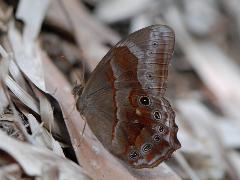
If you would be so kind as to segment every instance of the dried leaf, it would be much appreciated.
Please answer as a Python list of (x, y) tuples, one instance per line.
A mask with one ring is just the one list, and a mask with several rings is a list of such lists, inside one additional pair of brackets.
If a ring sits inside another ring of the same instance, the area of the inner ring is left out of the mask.
[(9, 137), (2, 132), (0, 130), (0, 141), (4, 142), (4, 141), (9, 143), (1, 143), (0, 146), (0, 150), (1, 150), (11, 155), (20, 165), (23, 169), (26, 174), (30, 176), (42, 176), (42, 170), (45, 169), (50, 166), (50, 167), (55, 166), (57, 167), (59, 171), (59, 175), (60, 179), (69, 179), (78, 180), (89, 179), (85, 172), (78, 166), (72, 162), (66, 159), (64, 159), (54, 154), (53, 152), (38, 148), (22, 142), (19, 142)]

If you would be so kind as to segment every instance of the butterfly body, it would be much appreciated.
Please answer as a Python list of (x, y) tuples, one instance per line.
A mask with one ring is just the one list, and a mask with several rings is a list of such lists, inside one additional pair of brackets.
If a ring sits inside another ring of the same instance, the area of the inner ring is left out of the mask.
[(140, 30), (132, 34), (124, 40), (120, 41), (116, 46), (112, 48), (98, 65), (92, 74), (77, 102), (77, 107), (86, 120), (89, 126), (99, 140), (109, 151), (122, 160), (135, 168), (154, 167), (167, 158), (177, 149), (181, 147), (177, 137), (178, 126), (175, 123), (175, 114), (169, 103), (164, 97), (166, 86), (168, 71), (168, 66), (172, 56), (174, 48), (174, 33), (169, 27), (161, 25), (154, 25)]

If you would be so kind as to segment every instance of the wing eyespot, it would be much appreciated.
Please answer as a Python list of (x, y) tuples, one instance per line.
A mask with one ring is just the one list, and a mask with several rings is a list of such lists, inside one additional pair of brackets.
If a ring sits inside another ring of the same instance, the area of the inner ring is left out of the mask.
[(161, 136), (158, 134), (154, 134), (156, 135), (153, 135), (152, 139), (154, 143), (157, 143), (161, 141)]
[(157, 41), (153, 41), (152, 46), (156, 48), (157, 46), (158, 48), (158, 44), (159, 45)]
[(156, 131), (160, 134), (166, 134), (167, 130), (165, 126), (161, 125), (159, 125), (156, 127)]
[(152, 150), (153, 145), (151, 143), (147, 143), (145, 144), (141, 147), (141, 151), (144, 155), (145, 154)]
[(153, 74), (151, 72), (147, 72), (145, 76), (147, 78), (145, 79), (152, 80), (153, 78)]
[(146, 53), (146, 55), (150, 57), (151, 56), (153, 56), (154, 52), (150, 50), (149, 49)]
[(151, 103), (151, 101), (149, 97), (145, 96), (141, 96), (139, 99), (139, 101), (140, 105), (147, 106), (149, 106)]
[(154, 119), (158, 121), (158, 120), (162, 119), (162, 113), (160, 111), (156, 110), (153, 112), (153, 115)]
[(132, 160), (136, 160), (139, 156), (139, 155), (138, 151), (134, 150), (132, 150), (129, 154), (129, 159)]

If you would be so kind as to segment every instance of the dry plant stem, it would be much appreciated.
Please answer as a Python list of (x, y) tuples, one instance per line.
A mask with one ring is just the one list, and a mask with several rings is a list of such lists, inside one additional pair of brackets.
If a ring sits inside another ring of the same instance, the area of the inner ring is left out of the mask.
[[(84, 121), (81, 117), (79, 113), (76, 109), (73, 110), (70, 108), (75, 102), (73, 95), (71, 93), (71, 88), (69, 84), (62, 75), (50, 61), (48, 57), (43, 53), (42, 54), (45, 73), (46, 85), (48, 92), (55, 92), (54, 96), (59, 102), (66, 117), (65, 120), (67, 125), (74, 149), (76, 153), (79, 162), (84, 169), (91, 175), (93, 179), (137, 179), (157, 179), (161, 178), (166, 179), (179, 179), (179, 177), (170, 170), (164, 163), (156, 168), (152, 169), (144, 170), (131, 170), (131, 168), (123, 166), (120, 162), (104, 149), (102, 145), (97, 141), (95, 137), (87, 126), (83, 138), (81, 135), (84, 124)], [(52, 78), (51, 74), (56, 75)]]

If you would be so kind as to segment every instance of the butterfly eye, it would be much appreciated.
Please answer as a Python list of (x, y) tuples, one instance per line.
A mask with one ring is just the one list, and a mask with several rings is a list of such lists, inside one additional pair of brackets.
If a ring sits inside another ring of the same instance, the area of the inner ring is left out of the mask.
[(160, 113), (158, 110), (157, 110), (153, 112), (154, 119), (156, 120), (160, 120), (162, 117), (161, 111)]
[(160, 135), (156, 134), (152, 137), (152, 138), (154, 142), (158, 143), (158, 141), (159, 143), (161, 139)]
[(149, 150), (150, 152), (152, 148), (152, 144), (148, 143), (146, 144), (144, 144), (141, 149), (142, 153), (145, 154), (149, 152)]
[(134, 150), (130, 152), (129, 155), (129, 159), (131, 160), (135, 160), (139, 157), (139, 153), (135, 150)]
[(150, 100), (147, 96), (143, 96), (139, 98), (139, 100), (140, 104), (145, 106), (149, 106), (151, 101)]

